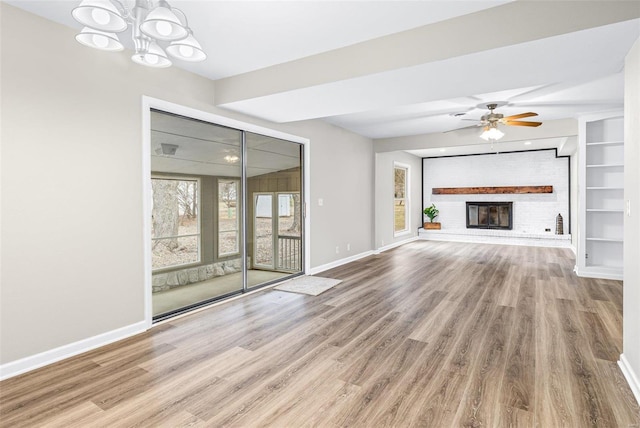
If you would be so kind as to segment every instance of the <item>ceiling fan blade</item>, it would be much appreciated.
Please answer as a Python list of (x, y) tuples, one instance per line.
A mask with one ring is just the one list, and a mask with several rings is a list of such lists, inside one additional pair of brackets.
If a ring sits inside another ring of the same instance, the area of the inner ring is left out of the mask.
[(457, 131), (463, 130), (471, 128), (476, 128), (480, 126), (482, 126), (482, 124), (475, 124), (477, 125), (473, 125), (460, 128), (453, 129), (445, 131), (443, 131), (443, 133), (447, 133)]
[(509, 116), (502, 118), (506, 120), (518, 119), (528, 117), (536, 116), (539, 114), (532, 112), (525, 112), (527, 113), (523, 113)]
[(509, 120), (504, 122), (505, 125), (514, 126), (522, 126), (535, 127), (539, 126), (543, 123), (542, 122), (538, 122), (520, 121), (513, 121)]

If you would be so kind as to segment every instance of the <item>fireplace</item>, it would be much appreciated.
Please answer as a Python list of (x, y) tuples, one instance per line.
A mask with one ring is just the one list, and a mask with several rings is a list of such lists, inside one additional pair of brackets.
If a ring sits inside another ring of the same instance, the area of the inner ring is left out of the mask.
[(466, 202), (466, 227), (477, 229), (491, 229), (512, 230), (512, 202)]

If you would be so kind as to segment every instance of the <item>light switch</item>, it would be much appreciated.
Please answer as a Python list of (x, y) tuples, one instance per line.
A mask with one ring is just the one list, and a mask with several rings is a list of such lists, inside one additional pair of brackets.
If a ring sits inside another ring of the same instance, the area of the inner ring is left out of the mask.
[(318, 200), (318, 206), (323, 206), (323, 200), (324, 199), (320, 198)]

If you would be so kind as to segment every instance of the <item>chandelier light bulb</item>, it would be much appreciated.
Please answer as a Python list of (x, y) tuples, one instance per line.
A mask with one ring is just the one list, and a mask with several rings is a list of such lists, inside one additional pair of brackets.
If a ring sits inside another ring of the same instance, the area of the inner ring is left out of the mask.
[(171, 61), (168, 59), (164, 51), (154, 42), (150, 43), (147, 52), (138, 52), (132, 56), (132, 60), (140, 65), (144, 65), (149, 67), (158, 68), (164, 68), (168, 67), (172, 65)]
[(166, 5), (161, 5), (153, 9), (149, 12), (140, 26), (140, 30), (147, 36), (162, 41), (174, 41), (183, 39), (189, 35), (187, 28), (181, 22), (172, 10)]
[(144, 59), (148, 64), (153, 65), (157, 65), (157, 64), (159, 60), (158, 56), (153, 54), (146, 54), (144, 57)]
[(108, 0), (83, 0), (76, 8), (72, 10), (72, 15), (75, 20), (85, 26), (93, 29), (111, 33), (121, 32), (127, 30), (127, 22), (118, 9)]
[(98, 34), (94, 34), (92, 37), (93, 43), (97, 46), (95, 47), (101, 48), (103, 49), (107, 47), (109, 43), (109, 40), (105, 36)]
[(91, 16), (94, 20), (96, 22), (101, 25), (105, 25), (109, 23), (110, 19), (110, 17), (108, 13), (103, 9), (96, 9), (98, 8), (91, 10)]
[(173, 42), (167, 48), (167, 53), (174, 57), (184, 61), (195, 62), (205, 60), (206, 56), (199, 43), (191, 33), (185, 39)]
[(180, 45), (179, 47), (179, 51), (182, 56), (185, 57), (190, 57), (193, 55), (194, 51), (193, 47), (185, 45)]
[(97, 49), (107, 51), (120, 51), (124, 49), (123, 45), (120, 42), (116, 34), (97, 30), (87, 27), (86, 27), (76, 36), (76, 40), (83, 45)]
[(156, 24), (156, 31), (163, 36), (166, 37), (170, 35), (172, 31), (172, 27), (171, 24), (165, 21), (158, 21)]

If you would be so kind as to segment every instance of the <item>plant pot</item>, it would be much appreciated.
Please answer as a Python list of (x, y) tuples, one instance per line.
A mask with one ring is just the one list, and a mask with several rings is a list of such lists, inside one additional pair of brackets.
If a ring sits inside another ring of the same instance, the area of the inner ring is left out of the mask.
[(423, 226), (424, 229), (427, 230), (440, 230), (441, 228), (441, 223), (439, 222), (425, 222)]

